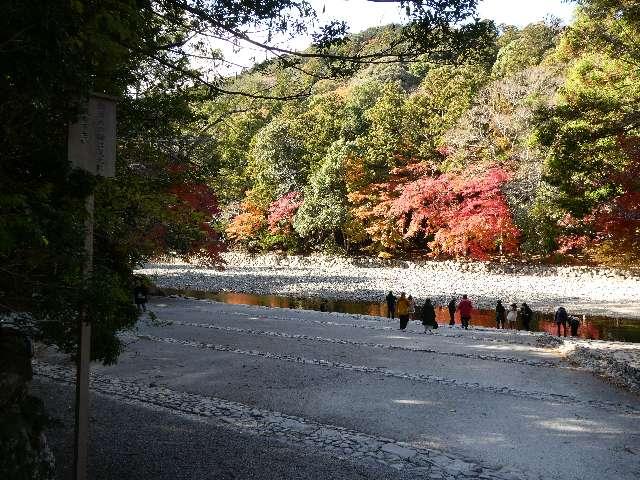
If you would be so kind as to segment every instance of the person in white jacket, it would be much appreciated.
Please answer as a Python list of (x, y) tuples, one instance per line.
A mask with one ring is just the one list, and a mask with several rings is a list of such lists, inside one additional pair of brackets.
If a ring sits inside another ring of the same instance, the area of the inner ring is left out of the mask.
[(514, 303), (512, 303), (507, 313), (506, 320), (507, 318), (507, 324), (509, 329), (516, 329), (517, 327), (517, 320), (518, 314), (517, 305)]

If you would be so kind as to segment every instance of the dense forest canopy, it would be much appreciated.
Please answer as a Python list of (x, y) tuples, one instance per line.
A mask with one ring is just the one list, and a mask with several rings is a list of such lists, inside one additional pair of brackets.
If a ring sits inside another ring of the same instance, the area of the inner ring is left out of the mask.
[[(581, 1), (574, 23), (565, 27), (552, 19), (520, 28), (487, 24), (481, 41), (454, 58), (443, 59), (427, 55), (354, 66), (340, 78), (332, 76), (325, 63), (311, 58), (298, 65), (306, 74), (283, 68), (282, 60), (264, 63), (236, 78), (237, 88), (258, 84), (278, 94), (299, 90), (306, 81), (311, 95), (291, 102), (222, 97), (201, 107), (214, 117), (229, 112), (209, 133), (217, 140), (210, 154), (218, 163), (211, 181), (220, 202), (219, 226), (229, 242), (256, 251), (277, 249), (300, 253), (314, 250), (386, 256), (411, 256), (486, 258), (501, 255), (579, 258), (600, 263), (629, 264), (640, 255), (640, 148), (638, 103), (640, 92), (638, 8), (632, 1)], [(331, 52), (346, 55), (385, 50), (399, 38), (397, 26), (388, 25), (353, 35)]]

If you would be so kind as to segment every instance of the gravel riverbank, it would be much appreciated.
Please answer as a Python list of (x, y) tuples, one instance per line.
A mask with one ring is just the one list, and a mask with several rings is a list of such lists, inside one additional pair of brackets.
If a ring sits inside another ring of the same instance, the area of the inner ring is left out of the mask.
[[(169, 296), (150, 298), (149, 307), (155, 317), (143, 316), (134, 330), (121, 334), (126, 346), (116, 365), (92, 365), (93, 400), (91, 478), (137, 477), (144, 480), (171, 478), (363, 478), (467, 480), (473, 478), (501, 480), (565, 479), (569, 480), (636, 479), (640, 425), (638, 396), (600, 381), (584, 369), (565, 361), (575, 339), (560, 339), (543, 334), (474, 327), (468, 331), (444, 326), (432, 335), (423, 335), (421, 326), (413, 322), (401, 333), (396, 321), (375, 316), (253, 306)], [(49, 349), (36, 352), (36, 385), (57, 418), (70, 418), (74, 366)], [(73, 453), (64, 439), (71, 438), (72, 429), (50, 432), (59, 465), (68, 465)], [(613, 342), (583, 342), (594, 347), (613, 346)]]
[(640, 274), (631, 272), (605, 268), (504, 264), (485, 262), (462, 263), (451, 261), (392, 261), (373, 258), (349, 258), (320, 255), (303, 256), (285, 256), (276, 254), (254, 255), (238, 252), (230, 252), (223, 255), (226, 262), (224, 270), (209, 269), (182, 262), (152, 263), (137, 271), (150, 276), (159, 288), (167, 288), (279, 295), (293, 297), (321, 297), (329, 299), (359, 301), (381, 301), (387, 291), (407, 291), (419, 300), (430, 297), (441, 303), (453, 294), (468, 293), (478, 308), (493, 308), (498, 297), (509, 303), (527, 301), (536, 311), (551, 312), (559, 305), (565, 305), (573, 314), (602, 315), (624, 318), (640, 318)]
[[(409, 292), (420, 300), (430, 296), (443, 305), (451, 294), (468, 293), (478, 308), (493, 308), (498, 297), (505, 303), (527, 301), (536, 311), (551, 312), (559, 305), (564, 305), (572, 314), (599, 315), (640, 320), (640, 274), (615, 269), (559, 266), (501, 264), (486, 262), (461, 263), (450, 261), (426, 261), (418, 262), (382, 260), (375, 258), (347, 258), (318, 255), (307, 256), (253, 255), (237, 252), (224, 253), (225, 270), (208, 269), (181, 262), (149, 264), (141, 272), (151, 276), (158, 287), (210, 291), (226, 291), (264, 295), (268, 294), (307, 298), (311, 297), (355, 301), (381, 301), (388, 290)], [(540, 346), (560, 349), (569, 361), (631, 391), (640, 392), (640, 345), (616, 342), (563, 339), (541, 334), (521, 335), (507, 335), (510, 343), (533, 342)]]

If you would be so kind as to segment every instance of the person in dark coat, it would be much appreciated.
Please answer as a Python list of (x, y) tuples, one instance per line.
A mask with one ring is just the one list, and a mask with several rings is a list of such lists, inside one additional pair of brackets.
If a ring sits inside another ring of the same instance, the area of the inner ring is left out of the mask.
[(570, 329), (570, 335), (574, 337), (578, 335), (578, 330), (580, 325), (580, 321), (577, 317), (573, 316), (569, 316), (568, 321), (568, 322)]
[(495, 307), (496, 315), (496, 328), (499, 329), (504, 329), (506, 320), (506, 312), (501, 300), (498, 300), (496, 304), (496, 309)]
[(395, 319), (396, 298), (390, 290), (388, 294), (386, 297), (386, 301), (388, 309), (388, 317), (392, 319)]
[(567, 311), (563, 306), (559, 307), (555, 313), (555, 322), (557, 326), (557, 336), (561, 336), (560, 333), (560, 327), (562, 324), (563, 330), (563, 336), (567, 337), (567, 330), (568, 316)]
[(449, 326), (454, 326), (455, 324), (455, 313), (457, 309), (457, 304), (456, 299), (457, 298), (453, 297), (448, 304), (448, 310), (450, 318)]
[(530, 327), (531, 321), (533, 317), (533, 312), (527, 303), (523, 302), (520, 310), (520, 314), (523, 325), (523, 329), (526, 331), (530, 331)]
[(426, 299), (421, 311), (422, 317), (422, 323), (424, 327), (424, 333), (427, 334), (427, 333), (431, 334), (433, 328), (437, 328), (436, 315), (434, 306), (431, 302), (431, 299)]
[(146, 304), (148, 300), (147, 295), (148, 297), (148, 290), (146, 286), (140, 280), (134, 288), (134, 301), (138, 310), (139, 311), (146, 312)]
[(326, 299), (322, 299), (322, 300), (320, 304), (320, 311), (323, 312), (327, 312), (328, 310), (328, 303)]

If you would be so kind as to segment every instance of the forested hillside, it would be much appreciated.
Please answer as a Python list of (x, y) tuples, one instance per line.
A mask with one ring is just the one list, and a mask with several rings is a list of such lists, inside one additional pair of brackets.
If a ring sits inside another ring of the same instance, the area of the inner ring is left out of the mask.
[[(211, 182), (222, 208), (216, 225), (230, 242), (257, 251), (280, 249), (295, 252), (318, 250), (381, 255), (489, 258), (498, 255), (557, 257), (568, 254), (599, 263), (630, 263), (640, 254), (640, 16), (636, 5), (600, 0), (583, 4), (573, 25), (562, 26), (550, 21), (517, 28), (502, 25), (462, 57), (445, 62), (419, 57), (402, 61), (380, 58), (337, 76), (329, 64), (314, 57), (291, 68), (283, 59), (266, 62), (237, 77), (236, 86), (261, 87), (267, 96), (282, 96), (308, 88), (311, 95), (288, 101), (225, 95), (198, 107), (207, 119), (206, 133), (214, 139), (207, 151), (216, 167)], [(398, 36), (398, 27), (386, 26), (354, 35), (331, 51), (343, 56), (383, 50)]]

